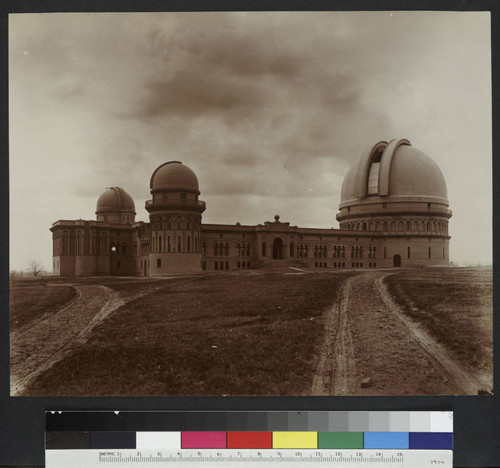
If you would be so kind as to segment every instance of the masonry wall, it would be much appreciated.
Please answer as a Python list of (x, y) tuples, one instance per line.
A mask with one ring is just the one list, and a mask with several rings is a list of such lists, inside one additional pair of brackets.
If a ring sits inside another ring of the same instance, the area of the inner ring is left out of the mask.
[(194, 273), (202, 271), (201, 261), (202, 253), (175, 253), (159, 254), (149, 254), (149, 276), (158, 276), (170, 274), (185, 273)]

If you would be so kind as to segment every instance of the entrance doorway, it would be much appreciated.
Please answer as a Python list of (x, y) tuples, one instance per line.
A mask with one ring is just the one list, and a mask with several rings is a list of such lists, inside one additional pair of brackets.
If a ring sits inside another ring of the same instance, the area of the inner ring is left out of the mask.
[(396, 267), (401, 267), (401, 256), (397, 254), (398, 255), (394, 255), (393, 260), (393, 266)]
[(273, 241), (272, 248), (273, 253), (272, 258), (276, 260), (282, 260), (283, 258), (283, 240), (280, 238), (277, 238)]

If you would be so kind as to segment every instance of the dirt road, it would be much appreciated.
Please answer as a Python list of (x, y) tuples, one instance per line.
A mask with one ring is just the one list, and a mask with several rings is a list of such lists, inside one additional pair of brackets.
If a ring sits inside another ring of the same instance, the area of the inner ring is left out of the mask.
[(311, 391), (312, 395), (394, 395), (477, 394), (478, 388), (483, 388), (483, 383), (452, 359), (445, 349), (434, 340), (431, 335), (406, 316), (395, 303), (383, 283), (383, 278), (392, 273), (387, 271), (372, 271), (361, 273), (348, 279), (341, 290), (338, 300), (325, 315), (325, 337)]
[(74, 286), (78, 293), (76, 299), (62, 309), (42, 319), (32, 326), (24, 328), (16, 332), (11, 333), (11, 381), (10, 385), (11, 395), (16, 395), (22, 392), (29, 382), (64, 357), (69, 352), (72, 345), (79, 341), (85, 341), (94, 326), (126, 302), (118, 293), (104, 286), (88, 285)]

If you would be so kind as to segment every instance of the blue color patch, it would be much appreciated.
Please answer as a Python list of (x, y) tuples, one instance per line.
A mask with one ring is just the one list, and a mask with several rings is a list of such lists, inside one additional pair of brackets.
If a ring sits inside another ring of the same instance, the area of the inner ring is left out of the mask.
[(410, 443), (409, 446), (410, 449), (453, 449), (453, 433), (449, 432), (411, 432), (409, 438)]
[(409, 449), (409, 432), (364, 432), (364, 449)]

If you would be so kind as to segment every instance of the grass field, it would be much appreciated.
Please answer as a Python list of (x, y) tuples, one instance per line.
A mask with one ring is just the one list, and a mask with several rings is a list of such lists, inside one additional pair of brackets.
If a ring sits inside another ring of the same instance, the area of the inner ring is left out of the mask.
[(56, 311), (72, 300), (76, 297), (76, 290), (70, 286), (56, 285), (48, 287), (50, 280), (42, 279), (34, 280), (11, 281), (10, 288), (10, 330), (14, 331), (30, 323), (31, 321), (39, 319), (45, 315)]
[[(154, 292), (127, 304), (94, 329), (91, 341), (75, 348), (73, 353), (33, 382), (26, 393), (30, 395), (290, 395), (309, 394), (316, 363), (317, 350), (323, 339), (323, 311), (334, 302), (341, 283), (350, 272), (316, 275), (236, 275), (232, 274), (171, 279), (157, 281)], [(152, 283), (137, 280), (113, 280), (100, 283), (115, 289), (128, 289)]]
[(438, 268), (434, 269), (424, 269), (406, 270), (386, 278), (390, 291), (407, 315), (419, 322), (461, 362), (472, 369), (491, 371), (493, 340), (492, 332), (493, 326), (492, 269)]

